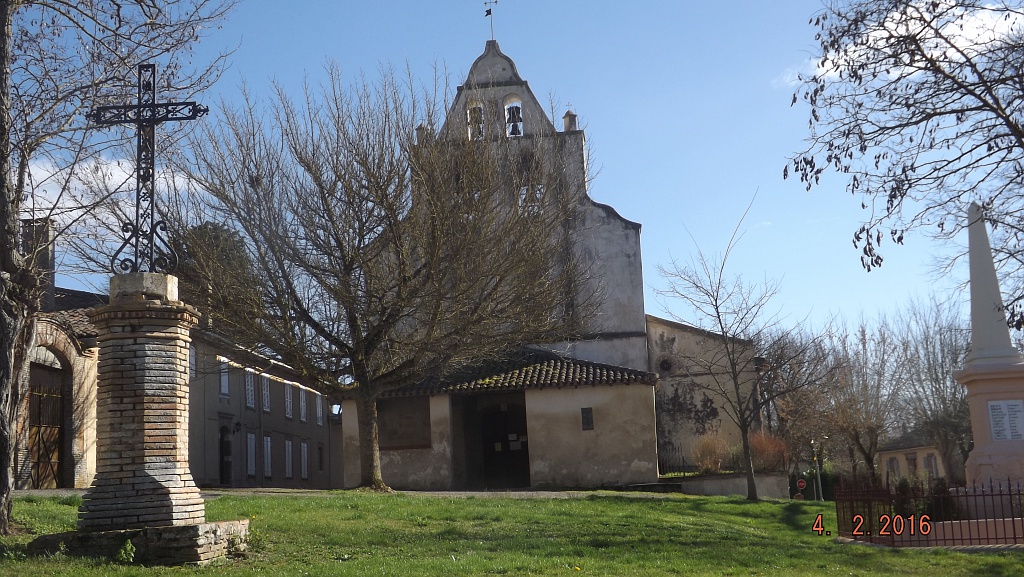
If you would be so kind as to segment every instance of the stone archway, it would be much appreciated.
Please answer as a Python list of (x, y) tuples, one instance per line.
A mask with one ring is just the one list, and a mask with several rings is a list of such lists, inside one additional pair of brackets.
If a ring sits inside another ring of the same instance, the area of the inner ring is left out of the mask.
[(16, 457), (16, 487), (27, 488), (43, 485), (84, 488), (91, 484), (95, 471), (96, 382), (97, 356), (95, 347), (83, 347), (79, 339), (57, 318), (45, 315), (36, 321), (36, 346), (29, 355), (29, 372), (23, 384), (18, 429), (19, 439)]

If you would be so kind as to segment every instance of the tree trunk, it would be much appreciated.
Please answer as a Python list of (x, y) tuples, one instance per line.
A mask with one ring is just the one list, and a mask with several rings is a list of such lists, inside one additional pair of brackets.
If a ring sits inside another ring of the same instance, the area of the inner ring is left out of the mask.
[(27, 318), (27, 308), (9, 297), (7, 283), (4, 279), (0, 292), (0, 340), (3, 344), (0, 348), (0, 534), (9, 534), (12, 504), (11, 497), (14, 486), (14, 456), (17, 439), (16, 421), (22, 395), (20, 386), (26, 364), (26, 352), (32, 346), (35, 322)]
[(742, 465), (746, 471), (747, 489), (747, 500), (756, 501), (758, 500), (757, 490), (752, 462), (752, 457), (749, 436), (749, 426), (741, 428), (742, 445), (743, 451), (742, 457), (743, 461)]
[(380, 456), (378, 438), (377, 397), (368, 387), (360, 386), (357, 390), (358, 395), (357, 404), (357, 417), (359, 425), (360, 465), (360, 487), (367, 487), (381, 491), (390, 491), (389, 487), (384, 483), (381, 473)]
[(26, 304), (30, 295), (23, 285), (26, 274), (23, 260), (18, 251), (18, 231), (21, 201), (20, 192), (14, 189), (10, 180), (10, 150), (11, 110), (10, 83), (12, 20), (15, 2), (4, 0), (0, 2), (0, 187), (3, 197), (0, 201), (0, 225), (3, 237), (0, 241), (0, 533), (7, 535), (10, 529), (11, 495), (14, 479), (14, 449), (16, 438), (15, 421), (20, 395), (19, 387), (24, 355), (25, 333), (30, 315)]

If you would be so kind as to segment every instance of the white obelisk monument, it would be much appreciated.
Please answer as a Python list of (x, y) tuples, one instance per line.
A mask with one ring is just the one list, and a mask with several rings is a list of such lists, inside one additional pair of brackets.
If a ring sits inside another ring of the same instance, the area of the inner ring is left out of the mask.
[(971, 349), (965, 360), (965, 368), (955, 374), (956, 379), (966, 387), (971, 418), (974, 446), (966, 463), (966, 479), (968, 483), (1024, 482), (1024, 356), (1012, 346), (995, 270), (991, 249), (981, 207), (972, 203), (968, 213), (970, 289), (971, 305)]

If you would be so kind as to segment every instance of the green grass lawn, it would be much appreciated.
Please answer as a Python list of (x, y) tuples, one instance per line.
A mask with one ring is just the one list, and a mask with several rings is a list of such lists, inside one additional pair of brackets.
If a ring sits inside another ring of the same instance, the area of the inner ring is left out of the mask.
[(211, 575), (351, 575), (355, 576), (556, 575), (654, 576), (665, 575), (823, 575), (1024, 576), (1024, 551), (967, 554), (944, 551), (891, 550), (855, 545), (839, 545), (810, 531), (815, 515), (823, 513), (826, 529), (835, 530), (835, 509), (828, 504), (770, 501), (751, 504), (737, 498), (643, 495), (603, 493), (576, 499), (453, 498), (404, 494), (383, 495), (361, 492), (328, 492), (321, 496), (221, 497), (207, 502), (208, 520), (251, 519), (256, 550), (247, 557), (207, 568), (146, 568), (64, 556), (24, 558), (23, 546), (37, 533), (73, 530), (78, 498), (16, 500), (14, 514), (26, 533), (0, 539), (0, 575)]

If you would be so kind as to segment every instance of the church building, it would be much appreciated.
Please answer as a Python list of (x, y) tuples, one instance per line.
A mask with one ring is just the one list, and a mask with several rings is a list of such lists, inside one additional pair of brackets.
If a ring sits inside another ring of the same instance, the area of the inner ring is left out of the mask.
[[(529, 346), (501, 361), (482, 363), (446, 380), (419, 383), (385, 394), (378, 409), (382, 477), (390, 486), (407, 489), (502, 488), (533, 486), (599, 487), (654, 482), (658, 479), (655, 409), (656, 374), (648, 372), (646, 321), (644, 311), (639, 224), (623, 218), (612, 207), (593, 201), (587, 193), (586, 139), (572, 110), (565, 113), (558, 131), (515, 66), (492, 39), (471, 67), (452, 104), (437, 138), (470, 140), (499, 140), (535, 157), (563, 175), (558, 192), (528, 183), (513, 183), (520, 203), (541, 203), (544, 195), (559, 194), (568, 200), (570, 229), (565, 240), (592, 272), (588, 286), (579, 287), (579, 294), (599, 294), (601, 298), (595, 315), (589, 319), (580, 338), (571, 341)], [(342, 407), (346, 486), (355, 486), (359, 479), (358, 425), (354, 401), (345, 401)]]

